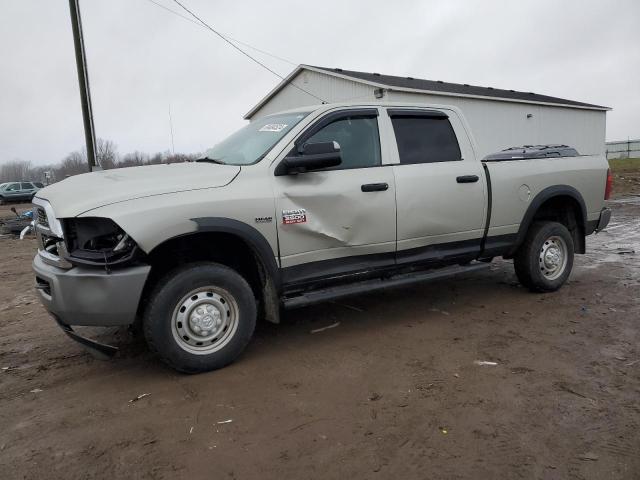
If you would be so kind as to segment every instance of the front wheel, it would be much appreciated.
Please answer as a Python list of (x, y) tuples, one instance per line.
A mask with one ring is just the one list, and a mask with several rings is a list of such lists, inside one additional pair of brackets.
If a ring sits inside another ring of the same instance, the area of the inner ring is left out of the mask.
[(572, 236), (566, 227), (558, 222), (546, 221), (540, 221), (532, 224), (523, 243), (514, 257), (515, 272), (520, 282), (534, 292), (549, 292), (558, 290), (565, 282), (569, 276), (573, 265), (574, 255), (574, 246)]
[(213, 263), (200, 263), (188, 265), (169, 273), (158, 285), (152, 295), (143, 320), (144, 335), (149, 345), (171, 368), (187, 373), (195, 373), (222, 368), (235, 360), (245, 348), (253, 333), (256, 321), (256, 302), (251, 288), (244, 278), (228, 267)]

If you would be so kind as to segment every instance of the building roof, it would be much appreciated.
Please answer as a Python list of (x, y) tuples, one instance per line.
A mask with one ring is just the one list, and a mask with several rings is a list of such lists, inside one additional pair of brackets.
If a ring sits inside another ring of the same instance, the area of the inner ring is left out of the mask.
[(567, 107), (602, 110), (611, 110), (608, 107), (533, 93), (470, 85), (445, 82), (437, 80), (430, 80), (348, 70), (306, 65), (300, 65), (264, 98), (246, 114), (244, 118), (249, 118), (295, 77), (301, 71), (305, 69), (328, 74), (336, 77), (345, 78), (378, 87), (393, 90), (421, 92), (446, 96), (483, 97), (507, 101), (554, 105)]

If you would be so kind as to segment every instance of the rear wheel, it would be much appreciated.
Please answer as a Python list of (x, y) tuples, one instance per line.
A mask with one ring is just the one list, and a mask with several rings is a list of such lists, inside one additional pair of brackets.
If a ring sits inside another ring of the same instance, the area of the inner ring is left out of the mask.
[(520, 247), (514, 258), (515, 272), (520, 282), (534, 292), (549, 292), (557, 290), (565, 283), (571, 272), (574, 256), (574, 246), (572, 236), (566, 227), (558, 222), (546, 221), (534, 222), (528, 231), (524, 242)]
[(218, 369), (234, 361), (244, 349), (253, 334), (256, 321), (256, 302), (250, 287), (243, 277), (228, 267), (213, 263), (200, 263), (186, 266), (170, 273), (160, 282), (152, 295), (143, 320), (145, 337), (150, 347), (169, 365), (177, 370), (188, 373), (194, 373)]

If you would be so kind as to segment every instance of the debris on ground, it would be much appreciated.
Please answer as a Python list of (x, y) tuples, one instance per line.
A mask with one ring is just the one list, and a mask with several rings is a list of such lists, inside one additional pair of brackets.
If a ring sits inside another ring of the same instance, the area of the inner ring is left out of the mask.
[(334, 328), (340, 325), (340, 322), (335, 322), (335, 323), (325, 327), (323, 327), (309, 331), (313, 334), (317, 333), (330, 329)]
[(217, 424), (225, 424), (232, 423), (233, 421), (233, 419), (226, 419), (228, 420), (218, 421)]
[(327, 303), (329, 303), (343, 307), (361, 313), (365, 311), (364, 309), (351, 305), (344, 303), (333, 301), (331, 301)]
[(11, 211), (14, 213), (14, 217), (0, 219), (0, 231), (7, 234), (20, 235), (23, 230), (31, 225), (33, 221), (33, 212), (29, 210), (19, 213), (12, 207)]
[(569, 386), (562, 382), (557, 382), (556, 385), (559, 389), (585, 399), (590, 400), (590, 401), (595, 403), (595, 399), (594, 399), (583, 394), (575, 390)]
[(30, 393), (39, 393), (43, 391), (43, 390), (39, 388), (35, 388), (35, 389), (30, 390)]
[(372, 401), (376, 401), (383, 397), (382, 396), (382, 395), (375, 392), (373, 392), (373, 393), (369, 395), (369, 400)]
[(578, 455), (578, 459), (585, 461), (596, 461), (600, 458), (595, 453), (591, 452), (589, 452), (582, 454)]
[(449, 434), (448, 433), (448, 428), (446, 427), (445, 427), (442, 426), (438, 427), (441, 433), (445, 435)]
[(430, 308), (429, 311), (443, 314), (444, 315), (449, 316), (450, 314), (449, 312), (436, 308)]
[(138, 401), (150, 395), (150, 393), (144, 393), (130, 400), (129, 399), (129, 403), (133, 403)]
[(476, 361), (472, 362), (476, 365), (481, 366), (497, 366), (498, 364), (497, 362), (489, 361), (474, 360)]

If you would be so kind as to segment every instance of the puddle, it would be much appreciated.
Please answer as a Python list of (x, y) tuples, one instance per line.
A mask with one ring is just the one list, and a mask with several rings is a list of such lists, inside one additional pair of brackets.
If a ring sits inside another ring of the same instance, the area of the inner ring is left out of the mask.
[(640, 279), (640, 197), (628, 197), (621, 199), (610, 201), (609, 204), (613, 211), (611, 222), (604, 231), (587, 237), (587, 254), (577, 257), (579, 267), (587, 269), (594, 269), (606, 264), (612, 264), (616, 263), (629, 270), (630, 278)]

